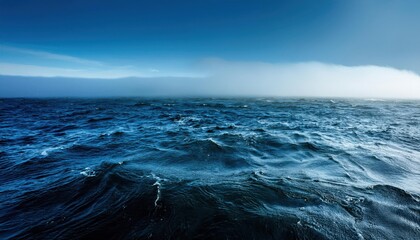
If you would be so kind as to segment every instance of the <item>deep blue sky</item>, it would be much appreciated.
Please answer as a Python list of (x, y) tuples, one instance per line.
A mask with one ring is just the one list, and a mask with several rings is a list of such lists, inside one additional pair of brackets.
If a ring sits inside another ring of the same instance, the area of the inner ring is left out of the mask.
[(343, 18), (348, 4), (339, 3), (340, 1), (244, 1), (215, 0), (205, 1), (163, 1), (159, 0), (147, 1), (130, 0), (126, 1), (81, 0), (71, 1), (41, 0), (12, 0), (0, 2), (0, 39), (5, 44), (39, 49), (84, 57), (112, 60), (116, 56), (128, 61), (142, 59), (180, 58), (185, 59), (208, 57), (215, 57), (245, 60), (262, 60), (271, 61), (312, 59), (311, 53), (304, 55), (302, 47), (309, 46), (308, 42), (319, 42), (327, 38), (329, 29), (336, 27), (336, 22)]
[[(341, 0), (259, 1), (238, 0), (176, 1), (153, 0), (148, 1), (130, 0), (123, 1), (83, 0), (64, 1), (50, 0), (0, 0), (0, 44), (12, 47), (43, 51), (89, 59), (120, 65), (157, 65), (156, 68), (185, 63), (211, 57), (243, 61), (286, 62), (317, 61), (349, 65), (360, 65), (371, 64), (418, 70), (420, 50), (417, 46), (420, 41), (419, 15), (420, 1), (361, 0), (345, 1)], [(31, 58), (8, 51), (2, 51), (0, 61), (31, 64)], [(59, 62), (47, 62), (43, 65), (57, 65)], [(34, 58), (34, 62), (43, 63)]]

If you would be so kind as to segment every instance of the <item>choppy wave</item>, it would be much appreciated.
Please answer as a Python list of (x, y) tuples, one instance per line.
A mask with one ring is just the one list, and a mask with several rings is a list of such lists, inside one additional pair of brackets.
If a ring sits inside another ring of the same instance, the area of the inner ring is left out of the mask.
[(256, 99), (3, 99), (0, 104), (0, 239), (420, 239), (420, 101), (317, 99), (289, 99), (261, 98)]

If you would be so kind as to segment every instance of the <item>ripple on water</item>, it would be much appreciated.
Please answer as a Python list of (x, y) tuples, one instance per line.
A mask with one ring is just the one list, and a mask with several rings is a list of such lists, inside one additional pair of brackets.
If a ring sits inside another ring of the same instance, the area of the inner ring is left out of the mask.
[(420, 190), (418, 141), (420, 116), (420, 101), (385, 101), (330, 99), (282, 99), (272, 98), (250, 99), (126, 99), (3, 99), (0, 103), (3, 112), (0, 122), (0, 223), (0, 239), (273, 239), (419, 239)]

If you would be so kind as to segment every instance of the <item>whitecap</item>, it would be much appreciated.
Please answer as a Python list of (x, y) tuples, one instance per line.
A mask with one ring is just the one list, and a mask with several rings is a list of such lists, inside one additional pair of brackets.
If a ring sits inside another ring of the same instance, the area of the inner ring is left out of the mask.
[(96, 172), (89, 167), (87, 167), (82, 171), (81, 170), (80, 174), (85, 176), (88, 177), (94, 177), (96, 176)]
[(49, 155), (49, 152), (52, 152), (56, 150), (61, 150), (66, 148), (68, 146), (64, 145), (61, 145), (63, 146), (53, 147), (49, 147), (44, 149), (41, 153), (41, 155), (45, 157)]
[(184, 125), (189, 122), (197, 122), (201, 121), (201, 118), (190, 116), (186, 117), (182, 117), (178, 120), (176, 122), (181, 125)]
[(379, 102), (383, 102), (387, 101), (383, 99), (371, 98), (367, 98), (369, 99), (363, 99), (366, 101)]

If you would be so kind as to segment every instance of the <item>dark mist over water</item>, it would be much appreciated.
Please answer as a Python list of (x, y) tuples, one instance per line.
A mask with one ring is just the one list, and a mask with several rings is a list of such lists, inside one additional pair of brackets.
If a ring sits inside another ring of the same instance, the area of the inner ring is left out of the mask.
[(420, 101), (391, 101), (300, 99), (266, 99), (21, 99), (0, 99), (0, 239), (420, 239)]

